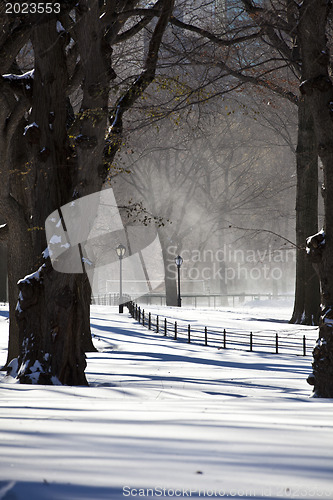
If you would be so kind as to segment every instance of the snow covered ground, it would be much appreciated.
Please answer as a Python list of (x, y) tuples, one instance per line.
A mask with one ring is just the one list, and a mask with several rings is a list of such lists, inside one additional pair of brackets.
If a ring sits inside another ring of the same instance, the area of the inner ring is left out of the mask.
[[(91, 318), (95, 344), (100, 352), (88, 354), (87, 376), (91, 387), (27, 386), (11, 383), (0, 371), (0, 500), (78, 500), (121, 499), (137, 497), (181, 498), (260, 498), (333, 499), (333, 401), (311, 398), (311, 389), (305, 381), (311, 369), (311, 356), (227, 350), (175, 341), (140, 326), (125, 312), (121, 316), (114, 307), (93, 306)], [(313, 328), (287, 325), (291, 308), (266, 308), (262, 306), (214, 311), (208, 309), (146, 308), (172, 318), (247, 331), (267, 330), (301, 335), (305, 332), (314, 339), (316, 334)], [(5, 362), (8, 331), (7, 309), (4, 305), (0, 310), (0, 364)]]

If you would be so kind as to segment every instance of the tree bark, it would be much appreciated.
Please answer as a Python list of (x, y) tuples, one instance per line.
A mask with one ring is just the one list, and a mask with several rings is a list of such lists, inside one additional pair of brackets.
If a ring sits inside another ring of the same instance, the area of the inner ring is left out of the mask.
[(305, 96), (299, 100), (298, 113), (298, 134), (296, 158), (297, 162), (296, 222), (296, 276), (294, 309), (290, 323), (309, 325), (318, 325), (320, 310), (320, 290), (318, 277), (306, 254), (305, 247), (306, 237), (318, 231), (318, 156), (316, 140), (314, 132), (314, 125), (311, 112)]
[(155, 77), (159, 46), (173, 7), (173, 0), (165, 0), (149, 46), (145, 67), (141, 74), (117, 102), (110, 123), (107, 149), (105, 143), (107, 127), (110, 82), (114, 75), (110, 62), (111, 48), (106, 42), (104, 26), (100, 20), (99, 0), (81, 0), (77, 3), (75, 31), (83, 74), (81, 106), (71, 144), (68, 135), (67, 104), (68, 76), (65, 50), (66, 34), (57, 30), (56, 21), (51, 19), (45, 24), (35, 26), (32, 39), (34, 49), (35, 63), (32, 106), (24, 136), (27, 150), (27, 174), (17, 188), (16, 200), (23, 213), (23, 219), (27, 225), (29, 245), (28, 265), (38, 270), (19, 281), (19, 298), (16, 314), (19, 326), (20, 354), (16, 363), (12, 362), (9, 368), (21, 383), (85, 385), (87, 381), (84, 372), (86, 364), (84, 350), (88, 337), (90, 303), (86, 274), (69, 274), (57, 272), (52, 266), (46, 249), (45, 220), (52, 213), (66, 204), (93, 193), (100, 191), (108, 174), (108, 169), (121, 143), (122, 131), (122, 115), (131, 108)]
[(73, 175), (77, 172), (71, 151), (67, 133), (67, 71), (63, 40), (56, 29), (56, 21), (52, 20), (45, 24), (35, 27), (32, 39), (35, 57), (35, 71), (32, 109), (28, 127), (25, 131), (30, 168), (26, 182), (29, 189), (27, 193), (22, 192), (19, 200), (24, 202), (24, 208), (30, 223), (29, 232), (31, 259), (26, 259), (26, 266), (33, 267), (40, 261), (41, 266), (38, 271), (19, 281), (19, 299), (16, 315), (19, 326), (20, 355), (18, 359), (17, 378), (22, 383), (28, 383), (82, 385), (87, 384), (84, 372), (85, 366), (85, 356), (82, 344), (82, 335), (85, 330), (89, 313), (85, 302), (81, 300), (82, 276), (58, 273), (53, 269), (47, 256), (38, 258), (47, 247), (44, 225), (48, 215), (72, 198)]
[(313, 352), (313, 374), (308, 378), (308, 382), (314, 386), (314, 396), (325, 398), (333, 398), (333, 123), (332, 119), (333, 99), (333, 86), (329, 73), (330, 58), (326, 35), (327, 24), (331, 6), (331, 2), (321, 1), (304, 0), (300, 8), (300, 19), (299, 24), (300, 46), (302, 54), (304, 80), (300, 87), (302, 95), (306, 96), (313, 117), (318, 148), (318, 153), (322, 161), (324, 177), (324, 186), (323, 190), (325, 219), (324, 230), (307, 239), (307, 249), (309, 257), (315, 265), (320, 279), (322, 308), (319, 324), (319, 337)]
[(6, 302), (7, 298), (6, 286), (6, 273), (7, 251), (6, 245), (1, 242), (0, 245), (0, 302)]
[(178, 306), (177, 278), (177, 268), (174, 260), (175, 256), (170, 254), (169, 249), (170, 239), (166, 235), (165, 231), (161, 230), (158, 230), (162, 251), (164, 268), (165, 276), (164, 281), (165, 279), (166, 306)]

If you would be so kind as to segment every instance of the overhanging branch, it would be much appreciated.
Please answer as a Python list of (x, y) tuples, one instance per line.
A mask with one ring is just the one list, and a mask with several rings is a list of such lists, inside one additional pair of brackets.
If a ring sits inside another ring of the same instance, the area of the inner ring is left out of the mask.
[(255, 32), (248, 35), (244, 35), (244, 36), (227, 39), (223, 39), (204, 29), (194, 25), (186, 23), (172, 16), (170, 20), (170, 23), (180, 28), (196, 33), (205, 38), (211, 41), (216, 45), (224, 47), (228, 47), (251, 40), (256, 38), (262, 34), (261, 30)]
[(162, 11), (151, 38), (145, 64), (144, 70), (125, 93), (117, 102), (115, 106), (113, 115), (110, 117), (111, 129), (111, 134), (115, 132), (118, 134), (122, 131), (122, 117), (125, 112), (132, 107), (137, 100), (153, 80), (155, 76), (158, 58), (158, 53), (161, 43), (163, 35), (170, 18), (175, 0), (164, 0)]

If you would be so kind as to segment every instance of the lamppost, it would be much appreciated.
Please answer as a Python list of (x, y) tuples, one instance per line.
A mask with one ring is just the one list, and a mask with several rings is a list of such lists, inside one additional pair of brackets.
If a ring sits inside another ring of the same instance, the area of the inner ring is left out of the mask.
[(178, 307), (181, 307), (181, 302), (180, 285), (180, 268), (183, 262), (183, 258), (179, 255), (175, 258), (175, 262), (177, 266), (178, 270)]
[(122, 291), (122, 260), (126, 252), (126, 247), (123, 245), (121, 244), (120, 243), (116, 249), (116, 252), (119, 258), (120, 266), (120, 283), (119, 302), (119, 313), (123, 313), (123, 305), (122, 300), (123, 302)]

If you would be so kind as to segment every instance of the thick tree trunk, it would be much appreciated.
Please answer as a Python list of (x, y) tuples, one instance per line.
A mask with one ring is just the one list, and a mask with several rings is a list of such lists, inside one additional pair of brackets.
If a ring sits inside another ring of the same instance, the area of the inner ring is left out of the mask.
[(90, 315), (91, 293), (91, 287), (88, 278), (86, 274), (81, 275), (81, 281), (79, 284), (78, 293), (79, 301), (82, 305), (83, 310), (82, 323), (81, 335), (82, 349), (86, 352), (96, 352), (97, 350), (93, 344), (91, 332), (90, 327)]
[[(34, 264), (31, 241), (31, 233), (25, 217), (22, 208), (16, 200), (21, 198), (21, 190), (25, 191), (25, 186), (22, 182), (22, 176), (15, 172), (11, 177), (10, 187), (11, 193), (11, 207), (7, 220), (8, 227), (7, 246), (8, 291), (9, 307), (9, 316), (10, 320), (9, 327), (9, 338), (7, 358), (5, 368), (15, 358), (19, 356), (21, 341), (19, 334), (19, 328), (16, 319), (15, 313), (18, 300), (18, 288), (17, 284), (20, 279), (34, 270)], [(20, 165), (19, 160), (16, 156), (9, 154), (12, 158), (12, 164), (16, 166)], [(11, 149), (16, 150), (18, 147), (17, 138), (13, 138)], [(22, 134), (19, 139), (22, 143)]]
[(28, 273), (27, 264), (28, 259), (26, 255), (26, 260), (18, 259), (17, 248), (18, 243), (15, 237), (15, 232), (12, 227), (11, 227), (8, 239), (8, 257), (7, 261), (8, 265), (8, 284), (9, 316), (10, 320), (9, 329), (9, 337), (7, 359), (5, 367), (15, 358), (19, 356), (20, 345), (19, 334), (19, 328), (16, 319), (15, 314), (18, 298), (18, 288), (17, 284), (20, 279)]
[(7, 249), (5, 244), (1, 243), (0, 244), (0, 302), (6, 302), (7, 296), (7, 289), (6, 291), (7, 286), (6, 282), (7, 268), (6, 261), (7, 263)]
[[(67, 128), (68, 97), (67, 92), (69, 87), (65, 48), (69, 41), (68, 36), (54, 19), (49, 19), (43, 24), (36, 25), (33, 29), (32, 41), (35, 59), (32, 106), (27, 118), (26, 126), (19, 137), (25, 152), (17, 168), (21, 183), (17, 183), (15, 196), (10, 188), (8, 191), (21, 212), (17, 216), (25, 230), (20, 234), (29, 240), (27, 257), (19, 240), (16, 255), (24, 261), (26, 266), (38, 270), (19, 281), (19, 301), (16, 314), (18, 320), (20, 353), (17, 364), (14, 360), (9, 367), (12, 374), (16, 374), (19, 381), (25, 383), (39, 383), (86, 384), (84, 347), (88, 337), (89, 313), (90, 300), (88, 296), (87, 275), (55, 272), (46, 251), (45, 222), (48, 216), (66, 204), (101, 190), (112, 161), (121, 143), (122, 129), (122, 115), (134, 104), (154, 78), (161, 40), (173, 8), (173, 0), (166, 0), (163, 4), (161, 14), (151, 39), (144, 70), (124, 94), (117, 101), (108, 134), (108, 147), (105, 146), (110, 80), (115, 75), (110, 65), (111, 48), (109, 44), (123, 26), (112, 18), (110, 22), (115, 29), (105, 25), (105, 18), (100, 18), (100, 0), (79, 0), (76, 5), (75, 26), (72, 33), (78, 45), (80, 68), (78, 72), (81, 88), (81, 103), (76, 129), (71, 132), (71, 145)], [(109, 11), (117, 17), (112, 4)], [(67, 245), (56, 238), (55, 244)], [(78, 224), (84, 224), (84, 220), (78, 220)]]
[(328, 70), (330, 59), (326, 36), (327, 23), (331, 7), (330, 2), (308, 0), (304, 0), (300, 8), (300, 20), (299, 24), (300, 44), (302, 55), (304, 80), (301, 85), (301, 93), (306, 96), (313, 116), (319, 155), (322, 161), (324, 174), (324, 197), (325, 225), (323, 231), (308, 239), (308, 253), (310, 258), (315, 264), (320, 279), (322, 308), (319, 325), (319, 338), (313, 352), (313, 374), (308, 378), (308, 382), (314, 386), (314, 396), (332, 398), (333, 394), (333, 122), (332, 118), (333, 102), (333, 87)]
[(82, 314), (82, 302), (80, 297), (82, 276), (58, 273), (52, 268), (49, 258), (38, 271), (19, 282), (20, 298), (17, 313), (20, 329), (24, 334), (23, 345), (18, 359), (17, 376), (21, 383), (87, 385), (84, 371), (86, 366), (85, 357), (81, 341), (81, 333), (85, 326)]
[[(95, 175), (96, 162), (103, 154), (106, 119), (106, 112), (99, 112), (99, 116), (87, 114), (82, 120), (80, 137), (86, 138), (90, 145), (86, 151), (87, 142), (80, 143), (78, 158), (74, 158), (68, 142), (67, 129), (67, 72), (64, 50), (64, 42), (56, 29), (55, 20), (34, 29), (33, 41), (35, 58), (34, 93), (30, 127), (26, 135), (29, 146), (29, 154), (32, 167), (28, 179), (29, 193), (24, 205), (31, 214), (32, 226), (29, 232), (33, 256), (41, 255), (46, 246), (44, 226), (48, 215), (77, 196), (83, 196), (101, 188), (102, 179)], [(20, 294), (17, 315), (22, 345), (18, 360), (17, 377), (22, 383), (59, 383), (71, 385), (86, 385), (84, 345), (89, 337), (89, 301), (86, 276), (58, 273), (51, 266), (50, 259), (45, 258), (39, 270), (19, 283)], [(92, 77), (97, 85), (102, 74), (106, 82), (104, 88), (108, 89), (106, 66), (100, 67), (101, 40), (92, 21), (86, 31), (84, 43), (89, 46), (86, 64), (92, 65), (84, 84), (90, 85)], [(101, 88), (90, 99), (87, 109), (105, 110), (107, 102), (107, 90), (101, 95)], [(91, 20), (96, 17), (95, 24), (99, 19), (98, 1), (93, 5)], [(99, 44), (97, 52), (91, 47), (95, 44)], [(83, 177), (86, 171), (88, 178)], [(90, 168), (85, 168), (88, 162)]]
[(294, 310), (290, 323), (309, 325), (317, 325), (320, 313), (320, 290), (318, 277), (306, 254), (305, 247), (306, 238), (310, 235), (316, 233), (318, 229), (318, 156), (316, 139), (314, 133), (314, 126), (311, 112), (305, 96), (299, 101), (298, 114), (298, 140), (296, 157), (297, 161), (297, 183), (296, 206), (296, 277)]

